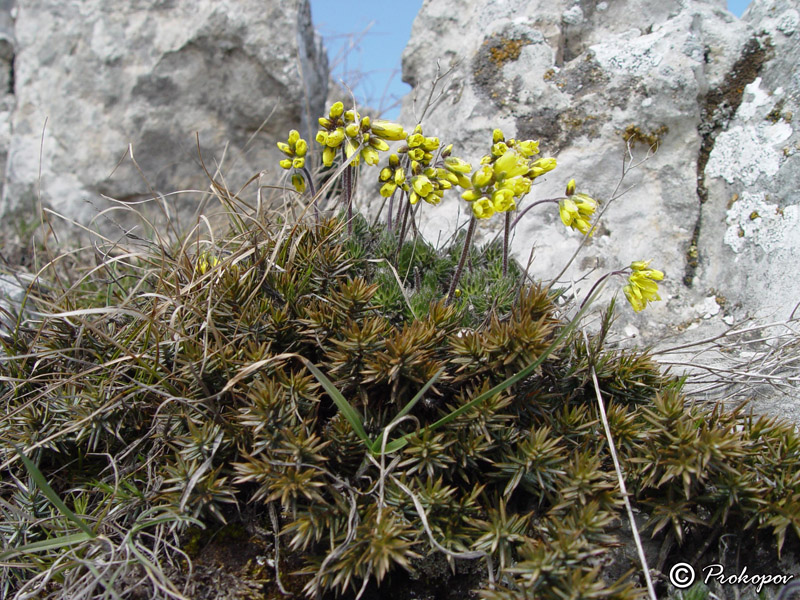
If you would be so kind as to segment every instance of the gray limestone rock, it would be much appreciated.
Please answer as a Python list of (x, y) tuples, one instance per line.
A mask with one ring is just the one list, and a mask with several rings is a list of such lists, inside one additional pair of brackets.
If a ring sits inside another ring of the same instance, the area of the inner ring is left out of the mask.
[[(278, 180), (276, 141), (292, 127), (306, 131), (311, 121), (323, 108), (328, 79), (327, 57), (312, 27), (308, 0), (273, 1), (249, 0), (142, 0), (120, 3), (97, 0), (19, 0), (15, 23), (16, 48), (15, 73), (16, 106), (12, 119), (6, 183), (0, 214), (33, 206), (40, 193), (43, 203), (84, 223), (105, 206), (102, 196), (133, 202), (179, 190), (209, 189), (198, 156), (196, 132), (205, 166), (214, 174), (220, 165), (229, 189), (235, 192), (247, 179), (265, 169)], [(179, 194), (172, 198), (176, 207), (192, 212), (200, 200), (199, 194)], [(126, 155), (129, 146), (142, 173)]]
[(796, 3), (788, 0), (755, 0), (742, 19), (763, 36), (770, 55), (753, 80), (745, 86), (742, 102), (717, 134), (705, 168), (705, 181), (709, 191), (708, 200), (703, 206), (699, 242), (698, 278), (707, 286), (720, 290), (731, 304), (743, 306), (762, 317), (787, 318), (800, 302), (800, 279), (796, 275), (800, 260), (800, 130), (797, 119), (800, 115), (800, 12)]
[[(639, 315), (620, 309), (620, 330), (633, 341), (671, 345), (706, 338), (752, 317), (786, 320), (800, 301), (800, 227), (800, 137), (795, 126), (800, 98), (800, 11), (792, 0), (756, 0), (741, 21), (725, 10), (723, 1), (578, 0), (468, 1), (426, 2), (415, 22), (403, 62), (403, 78), (415, 88), (404, 104), (401, 121), (411, 126), (424, 114), (425, 133), (455, 144), (454, 153), (475, 163), (490, 148), (492, 128), (500, 127), (508, 137), (541, 140), (542, 156), (557, 156), (558, 168), (537, 181), (528, 201), (562, 196), (568, 179), (575, 177), (579, 190), (596, 197), (605, 208), (601, 227), (560, 281), (577, 283), (579, 298), (601, 274), (628, 265), (632, 260), (649, 259), (666, 274), (659, 301)], [(797, 325), (780, 329), (752, 330), (741, 343), (708, 352), (706, 368), (737, 369), (738, 392), (770, 397), (761, 409), (772, 414), (791, 414), (800, 423), (800, 409), (782, 396), (791, 386), (777, 390), (768, 386), (786, 375), (780, 368), (766, 378), (750, 377), (761, 357), (770, 365), (777, 351), (797, 353)], [(564, 227), (553, 204), (535, 208), (519, 222), (511, 249), (524, 265), (534, 251), (531, 273), (547, 280), (560, 271), (579, 244), (580, 236)], [(467, 216), (468, 206), (454, 194), (436, 207), (422, 207), (423, 232), (429, 240), (445, 239)], [(696, 346), (668, 356), (676, 365), (701, 365)], [(501, 217), (479, 223), (480, 238), (488, 241), (500, 232)], [(623, 164), (637, 164), (620, 183)], [(772, 334), (778, 336), (771, 343), (750, 342)], [(648, 157), (651, 144), (658, 150)]]
[[(705, 266), (715, 253), (705, 236), (706, 202), (717, 204), (716, 197), (709, 199), (708, 175), (732, 169), (741, 156), (717, 158), (719, 140), (725, 141), (727, 123), (748, 101), (743, 89), (757, 79), (774, 54), (772, 36), (753, 23), (755, 10), (742, 22), (725, 10), (723, 1), (633, 0), (606, 2), (583, 0), (484, 2), (426, 2), (417, 18), (403, 59), (404, 79), (416, 88), (404, 105), (401, 121), (415, 124), (437, 73), (451, 69), (441, 81), (424, 118), (425, 131), (455, 144), (455, 153), (474, 162), (489, 150), (492, 129), (499, 126), (508, 137), (541, 140), (542, 155), (557, 157), (559, 167), (537, 182), (529, 199), (560, 197), (568, 180), (575, 177), (579, 188), (607, 205), (602, 227), (563, 278), (567, 282), (597, 268), (581, 287), (585, 293), (593, 277), (637, 260), (654, 258), (654, 265), (666, 272), (662, 299), (641, 315), (625, 314), (627, 323), (651, 340), (705, 319), (705, 298), (724, 295), (725, 276), (713, 279)], [(560, 271), (581, 237), (563, 226), (553, 204), (530, 211), (517, 227), (511, 250), (524, 263), (535, 246), (532, 274), (548, 279)], [(423, 207), (424, 232), (429, 239), (444, 238), (465, 216), (466, 204), (453, 195), (438, 207)], [(775, 10), (771, 20), (788, 40), (794, 33), (792, 15)], [(620, 182), (624, 159), (637, 164), (657, 142), (657, 152), (628, 172), (619, 189), (628, 192), (609, 203)], [(484, 240), (496, 235), (502, 219), (479, 223)], [(785, 135), (785, 120), (762, 135), (776, 139)], [(754, 297), (736, 316), (759, 307), (762, 300)], [(718, 320), (731, 316), (724, 309), (713, 316)], [(626, 138), (633, 143), (632, 154), (626, 154)]]

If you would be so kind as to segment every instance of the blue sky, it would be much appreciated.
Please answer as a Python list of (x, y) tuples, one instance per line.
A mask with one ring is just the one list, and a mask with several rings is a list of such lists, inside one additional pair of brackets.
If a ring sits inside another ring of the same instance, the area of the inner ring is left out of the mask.
[[(411, 89), (401, 81), (400, 64), (401, 54), (409, 38), (413, 21), (422, 4), (422, 0), (310, 0), (313, 20), (316, 28), (323, 36), (336, 80), (342, 80), (352, 88), (357, 100), (383, 111), (383, 116), (395, 119), (399, 111), (398, 100)], [(737, 16), (741, 16), (751, 0), (728, 0), (728, 9)]]

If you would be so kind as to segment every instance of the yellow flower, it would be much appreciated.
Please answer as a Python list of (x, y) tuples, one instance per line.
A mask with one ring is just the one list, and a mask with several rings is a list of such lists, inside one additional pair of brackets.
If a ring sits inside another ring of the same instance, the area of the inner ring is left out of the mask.
[(427, 151), (427, 152), (431, 152), (439, 147), (440, 141), (438, 137), (432, 137), (428, 138), (424, 138), (422, 145), (423, 149)]
[(651, 260), (646, 261), (638, 261), (631, 263), (631, 267), (632, 272), (628, 279), (628, 283), (623, 289), (625, 295), (631, 305), (636, 312), (642, 311), (646, 306), (648, 302), (657, 301), (661, 299), (658, 293), (658, 284), (655, 282), (663, 280), (665, 274), (661, 271), (647, 268)]
[(556, 159), (552, 158), (541, 158), (543, 159), (538, 159), (532, 163), (531, 167), (528, 173), (528, 177), (534, 178), (538, 177), (552, 170), (557, 167)]
[(493, 169), (489, 165), (485, 165), (473, 173), (472, 180), (473, 185), (477, 188), (484, 187), (491, 183), (494, 173)]
[(391, 196), (397, 188), (397, 184), (393, 182), (389, 181), (384, 184), (380, 189), (380, 195), (387, 198)]
[(499, 179), (510, 178), (527, 173), (529, 169), (529, 165), (527, 160), (519, 154), (513, 151), (509, 151), (498, 158), (495, 162), (493, 168), (495, 176)]
[(344, 106), (342, 102), (335, 102), (331, 107), (329, 111), (329, 115), (331, 119), (335, 119), (341, 116), (344, 111)]
[(444, 161), (445, 168), (451, 172), (456, 173), (465, 174), (470, 172), (472, 168), (470, 164), (465, 161), (461, 159), (456, 157), (448, 156)]
[(495, 210), (490, 199), (486, 197), (483, 197), (473, 203), (472, 206), (473, 214), (480, 219), (488, 219), (494, 214)]
[(389, 151), (389, 145), (383, 140), (377, 137), (370, 137), (368, 141), (369, 145), (379, 151)]
[(526, 157), (529, 157), (539, 152), (539, 141), (527, 140), (521, 142), (517, 142), (516, 147), (521, 154)]
[(361, 157), (367, 165), (373, 166), (378, 164), (380, 158), (377, 150), (369, 146), (363, 147), (360, 153)]
[(421, 176), (416, 176), (411, 179), (411, 183), (414, 190), (418, 195), (424, 198), (430, 194), (433, 190), (433, 186), (430, 180), (425, 175), (419, 175)]
[(406, 138), (406, 133), (401, 125), (399, 124), (384, 120), (374, 120), (371, 124), (371, 130), (373, 134), (385, 140), (394, 141)]
[(332, 167), (336, 154), (336, 149), (327, 145), (323, 150), (323, 165), (326, 167)]
[(301, 138), (298, 130), (291, 130), (288, 137), (287, 142), (277, 142), (277, 146), (289, 159), (284, 159), (279, 162), (280, 166), (285, 169), (298, 168), (303, 168), (305, 162), (304, 158), (307, 151), (307, 142)]
[(565, 226), (570, 227), (579, 231), (584, 235), (590, 232), (592, 228), (586, 214), (582, 213), (579, 203), (575, 201), (573, 197), (563, 199), (559, 201), (559, 211), (561, 219)]
[(516, 206), (514, 199), (514, 194), (512, 190), (506, 189), (501, 189), (495, 191), (492, 195), (492, 203), (493, 207), (496, 212), (506, 212), (510, 210), (514, 210)]
[(473, 189), (469, 189), (462, 193), (461, 197), (468, 202), (473, 202), (477, 200), (481, 197), (481, 193), (478, 191)]
[(345, 139), (345, 133), (344, 128), (338, 127), (337, 129), (329, 133), (328, 132), (326, 143), (328, 147), (335, 148), (339, 147)]

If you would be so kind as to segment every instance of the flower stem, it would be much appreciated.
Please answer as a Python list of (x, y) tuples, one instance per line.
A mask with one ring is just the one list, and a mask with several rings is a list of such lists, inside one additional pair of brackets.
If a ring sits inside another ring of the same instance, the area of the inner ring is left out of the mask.
[(302, 169), (303, 173), (308, 184), (311, 195), (311, 201), (314, 207), (315, 215), (317, 224), (319, 221), (319, 216), (320, 212), (317, 203), (316, 193), (316, 189), (313, 180), (310, 173), (305, 166)]
[(627, 268), (622, 270), (617, 270), (609, 272), (605, 274), (596, 281), (583, 301), (580, 306), (581, 309), (592, 296), (597, 287), (604, 281), (610, 277), (627, 273), (628, 272)]
[(508, 274), (508, 259), (509, 243), (511, 220), (511, 213), (508, 211), (505, 212), (504, 229), (503, 252), (503, 264), (502, 273), (504, 277)]
[(399, 235), (398, 244), (395, 256), (396, 258), (398, 256), (403, 244), (407, 231), (408, 218), (410, 212), (411, 206), (410, 202), (404, 203), (404, 208), (402, 222)]
[(388, 214), (387, 219), (387, 231), (391, 233), (393, 228), (393, 221), (394, 201), (395, 195), (397, 191), (397, 187), (393, 192), (389, 200)]
[(352, 220), (353, 216), (352, 211), (352, 166), (348, 164), (343, 173), (343, 184), (345, 199), (347, 206), (347, 213), (348, 235), (352, 235), (352, 228), (353, 230)]
[(445, 304), (449, 304), (452, 300), (455, 294), (455, 291), (461, 275), (468, 255), (471, 242), (477, 222), (477, 218), (473, 215), (471, 217), (463, 247), (461, 256), (449, 288), (445, 303)]

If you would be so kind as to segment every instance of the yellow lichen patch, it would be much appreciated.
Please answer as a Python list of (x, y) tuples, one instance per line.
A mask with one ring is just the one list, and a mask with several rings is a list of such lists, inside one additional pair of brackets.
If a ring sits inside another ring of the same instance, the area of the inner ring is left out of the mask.
[[(523, 47), (530, 44), (530, 41), (523, 39), (513, 39), (502, 37), (494, 41), (489, 50), (490, 59), (499, 69), (508, 62), (517, 60), (521, 53)], [(489, 45), (491, 40), (488, 40), (483, 43)]]
[(649, 132), (646, 132), (636, 125), (632, 124), (627, 126), (621, 137), (627, 142), (630, 142), (632, 149), (637, 142), (645, 144), (649, 147), (657, 150), (661, 143), (661, 137), (668, 132), (668, 127), (663, 125)]

